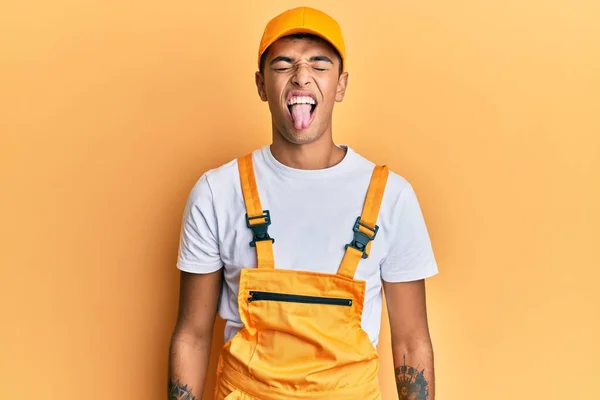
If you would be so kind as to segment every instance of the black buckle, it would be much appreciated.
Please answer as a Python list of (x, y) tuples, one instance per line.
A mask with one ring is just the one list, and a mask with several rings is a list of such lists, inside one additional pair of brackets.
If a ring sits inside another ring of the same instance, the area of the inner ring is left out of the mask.
[[(247, 227), (251, 229), (253, 233), (253, 240), (249, 243), (251, 247), (256, 247), (256, 242), (270, 240), (274, 243), (275, 240), (269, 236), (268, 232), (267, 234), (268, 227), (271, 223), (270, 213), (269, 210), (264, 210), (262, 216), (248, 217), (248, 214), (246, 214), (246, 221)], [(251, 225), (250, 222), (251, 220), (260, 219), (262, 218), (266, 219), (264, 223)]]
[[(362, 252), (363, 253), (362, 258), (365, 259), (369, 256), (366, 250), (367, 245), (370, 241), (374, 240), (376, 236), (380, 226), (375, 225), (375, 230), (360, 221), (360, 216), (356, 219), (353, 230), (354, 232), (354, 237), (353, 241), (345, 246), (345, 249), (352, 247)], [(359, 230), (359, 226), (362, 226), (373, 232), (373, 234), (369, 235)]]

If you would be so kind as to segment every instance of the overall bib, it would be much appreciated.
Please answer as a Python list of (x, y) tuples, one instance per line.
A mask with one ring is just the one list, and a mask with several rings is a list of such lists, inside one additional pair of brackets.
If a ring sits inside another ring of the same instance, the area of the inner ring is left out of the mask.
[(353, 279), (361, 258), (367, 258), (372, 242), (378, 230), (376, 223), (388, 175), (387, 166), (378, 166), (374, 168), (361, 216), (356, 219), (354, 227), (354, 240), (348, 244), (337, 274), (275, 269), (273, 250), (274, 239), (269, 236), (267, 230), (271, 222), (269, 211), (262, 209), (256, 182), (252, 158), (250, 154), (238, 160), (242, 191), (247, 212), (245, 221), (254, 234), (250, 246), (257, 248), (257, 268), (245, 268), (241, 270), (238, 298), (238, 305), (243, 328), (223, 347), (218, 361), (215, 400), (284, 400), (304, 399), (327, 400), (372, 400), (381, 399), (378, 381), (379, 358), (376, 350), (361, 324), (366, 282)]

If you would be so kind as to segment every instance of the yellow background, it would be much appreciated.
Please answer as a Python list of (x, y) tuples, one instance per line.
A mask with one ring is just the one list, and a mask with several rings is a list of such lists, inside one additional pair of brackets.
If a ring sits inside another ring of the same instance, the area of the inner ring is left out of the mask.
[[(256, 49), (266, 19), (299, 3), (290, 1), (182, 2), (109, 0), (105, 1), (4, 1), (0, 7), (0, 247), (0, 399), (165, 399), (167, 349), (176, 311), (178, 275), (175, 265), (181, 214), (190, 188), (203, 172), (271, 141), (268, 107), (259, 101), (254, 84)], [(599, 1), (516, 0), (407, 2), (391, 1), (348, 2), (341, 1), (308, 1), (337, 17), (347, 37), (350, 78), (347, 96), (334, 113), (334, 140), (351, 145), (374, 162), (386, 163), (413, 183), (420, 200), (442, 273), (428, 282), (429, 317), (436, 354), (437, 400), (556, 399), (599, 399), (600, 393), (600, 5)], [(385, 315), (381, 346), (384, 399), (395, 399)], [(218, 347), (223, 324), (216, 326)]]

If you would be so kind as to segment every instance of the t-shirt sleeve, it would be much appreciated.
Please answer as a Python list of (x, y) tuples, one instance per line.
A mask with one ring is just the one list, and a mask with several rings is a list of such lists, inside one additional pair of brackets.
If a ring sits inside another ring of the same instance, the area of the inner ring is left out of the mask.
[(408, 182), (406, 187), (401, 192), (392, 214), (393, 220), (389, 223), (392, 227), (390, 248), (387, 255), (382, 262), (381, 269), (381, 276), (384, 281), (391, 282), (407, 282), (427, 278), (437, 274), (438, 269), (425, 221), (416, 195), (411, 185)]
[(187, 200), (183, 215), (181, 230), (177, 263), (177, 268), (183, 271), (193, 273), (210, 273), (219, 270), (223, 265), (220, 255), (217, 231), (217, 223), (211, 188), (205, 173), (198, 181), (193, 188)]

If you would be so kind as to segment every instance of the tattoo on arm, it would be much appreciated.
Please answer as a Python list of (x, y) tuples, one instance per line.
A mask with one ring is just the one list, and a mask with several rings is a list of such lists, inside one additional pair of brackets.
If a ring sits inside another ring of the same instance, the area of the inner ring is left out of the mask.
[(178, 379), (175, 383), (173, 380), (169, 380), (168, 387), (168, 400), (196, 400), (196, 397), (192, 393), (191, 388), (187, 385), (182, 385)]
[(429, 399), (429, 384), (424, 376), (424, 369), (418, 370), (418, 368), (414, 368), (406, 365), (406, 356), (404, 356), (404, 361), (403, 365), (398, 367), (395, 369), (396, 383), (400, 400), (425, 400)]

